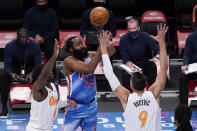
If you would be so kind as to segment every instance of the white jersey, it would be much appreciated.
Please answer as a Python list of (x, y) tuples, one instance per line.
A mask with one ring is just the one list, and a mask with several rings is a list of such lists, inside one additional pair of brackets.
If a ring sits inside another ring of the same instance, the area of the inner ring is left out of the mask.
[(138, 94), (137, 93), (133, 93), (128, 96), (128, 100), (126, 108), (124, 113), (123, 114), (123, 115), (125, 119), (125, 131), (133, 131), (131, 130), (140, 131), (161, 131), (161, 111), (157, 102), (152, 92), (150, 91), (145, 91), (142, 96), (138, 96)]
[(52, 86), (53, 90), (50, 89), (45, 86), (46, 89), (48, 93), (48, 96), (43, 101), (39, 102), (33, 99), (33, 94), (32, 97), (31, 103), (30, 118), (29, 123), (28, 123), (26, 131), (41, 131), (43, 130), (48, 131), (52, 131), (51, 126), (56, 117), (58, 113), (58, 94), (55, 86), (54, 83), (51, 83), (51, 88)]

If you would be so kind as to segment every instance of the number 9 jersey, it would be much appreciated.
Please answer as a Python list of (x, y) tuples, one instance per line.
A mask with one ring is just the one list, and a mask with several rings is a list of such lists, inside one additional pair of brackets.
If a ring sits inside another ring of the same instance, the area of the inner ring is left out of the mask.
[(124, 113), (123, 114), (123, 115), (125, 119), (125, 131), (129, 131), (133, 130), (138, 131), (161, 131), (161, 110), (152, 92), (150, 91), (146, 91), (141, 95), (143, 96), (138, 96), (138, 94), (137, 93), (133, 93), (128, 96), (128, 100), (126, 108)]

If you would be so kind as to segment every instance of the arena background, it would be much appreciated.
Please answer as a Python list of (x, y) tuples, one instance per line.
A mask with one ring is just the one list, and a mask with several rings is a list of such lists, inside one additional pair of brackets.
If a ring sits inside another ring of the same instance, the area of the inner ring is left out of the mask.
[[(163, 12), (167, 20), (169, 26), (169, 30), (166, 41), (166, 45), (169, 57), (169, 70), (168, 79), (164, 90), (161, 95), (161, 100), (160, 105), (162, 109), (162, 126), (163, 130), (174, 130), (175, 126), (173, 122), (173, 112), (178, 103), (178, 97), (179, 93), (178, 88), (178, 80), (181, 73), (182, 57), (184, 49), (181, 45), (185, 43), (185, 39), (191, 32), (195, 30), (196, 24), (192, 22), (193, 7), (197, 4), (197, 0), (150, 0), (146, 1), (142, 0), (108, 0), (107, 3), (108, 8), (112, 10), (116, 18), (117, 32), (115, 41), (117, 43), (122, 34), (126, 32), (126, 23), (124, 19), (127, 16), (135, 16), (140, 20), (144, 12), (157, 10)], [(97, 94), (99, 111), (98, 118), (98, 130), (103, 131), (107, 130), (112, 131), (119, 131), (124, 130), (124, 120), (121, 112), (123, 111), (119, 101), (114, 95), (102, 73), (97, 72), (97, 78), (98, 90)], [(34, 0), (1, 0), (0, 3), (0, 69), (3, 70), (3, 52), (6, 43), (16, 37), (16, 31), (22, 24), (22, 19), (26, 10), (34, 5)], [(91, 6), (91, 0), (49, 0), (49, 6), (55, 10), (59, 19), (59, 39), (61, 42), (71, 35), (79, 35), (80, 23), (82, 13)], [(0, 131), (13, 130), (24, 130), (29, 118), (29, 110), (30, 104), (25, 103), (19, 104), (9, 104), (9, 115), (8, 119), (0, 119)], [(118, 43), (116, 47), (117, 51), (113, 58), (113, 67), (116, 74), (121, 81), (121, 71), (118, 67), (121, 62), (120, 55), (118, 51)], [(193, 128), (197, 130), (197, 101), (192, 101), (190, 106), (193, 112), (193, 116), (191, 121)], [(61, 129), (63, 114), (63, 108), (53, 126), (54, 130), (58, 130)], [(61, 68), (61, 61), (59, 65)]]

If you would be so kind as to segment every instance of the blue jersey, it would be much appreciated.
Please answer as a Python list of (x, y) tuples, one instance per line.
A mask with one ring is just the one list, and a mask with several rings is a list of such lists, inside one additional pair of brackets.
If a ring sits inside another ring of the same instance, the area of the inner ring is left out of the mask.
[[(89, 74), (83, 73), (75, 72), (68, 76), (66, 76), (66, 77), (68, 89), (68, 98), (74, 100), (79, 103), (89, 103), (95, 98), (96, 92), (96, 78), (94, 74)], [(90, 58), (87, 58), (85, 62), (89, 62), (90, 60)]]
[[(75, 72), (68, 76), (66, 76), (66, 77), (68, 89), (68, 99), (71, 99), (77, 102), (77, 107), (76, 111), (73, 107), (67, 107), (65, 111), (65, 124), (71, 123), (76, 119), (82, 118), (80, 119), (87, 118), (94, 118), (96, 124), (97, 116), (97, 104), (96, 97), (95, 99), (97, 89), (96, 86), (96, 78), (94, 74), (90, 74)], [(88, 63), (90, 60), (90, 58), (86, 58), (85, 62)]]

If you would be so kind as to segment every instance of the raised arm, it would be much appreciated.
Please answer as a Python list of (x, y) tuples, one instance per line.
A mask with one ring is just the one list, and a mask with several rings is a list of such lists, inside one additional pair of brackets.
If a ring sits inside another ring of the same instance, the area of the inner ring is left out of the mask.
[[(68, 70), (74, 71), (77, 72), (88, 73), (92, 73), (94, 72), (96, 67), (97, 67), (98, 63), (101, 59), (101, 57), (100, 46), (99, 46), (96, 53), (89, 53), (89, 57), (91, 57), (91, 61), (89, 63), (85, 63), (85, 62), (77, 60), (73, 57), (69, 57), (64, 60), (64, 70), (66, 74), (69, 74)], [(106, 39), (103, 41), (101, 42), (106, 43), (107, 43), (108, 44), (108, 48), (108, 49), (112, 56), (115, 52), (115, 50), (112, 44), (111, 45), (109, 44), (108, 43), (110, 43), (109, 40), (110, 35), (107, 35), (108, 39)], [(107, 31), (103, 31), (100, 35), (102, 35), (104, 33), (108, 34), (107, 33)]]
[(38, 78), (33, 85), (33, 89), (34, 91), (38, 91), (40, 90), (45, 86), (48, 79), (49, 78), (55, 63), (57, 57), (59, 53), (59, 46), (57, 41), (55, 38), (54, 51), (53, 56), (51, 57), (42, 70), (41, 73)]
[[(122, 104), (124, 110), (125, 110), (127, 102), (127, 99), (130, 93), (130, 91), (123, 87), (120, 83), (118, 79), (115, 75), (113, 71), (113, 69), (109, 58), (107, 49), (107, 45), (102, 42), (104, 39), (104, 38), (100, 37), (99, 39), (101, 42), (100, 41), (101, 46), (101, 50), (103, 63), (103, 67), (105, 76), (107, 79), (109, 83), (111, 88), (115, 94), (120, 100)], [(104, 37), (105, 37), (106, 34), (104, 34)]]
[(76, 72), (89, 73), (93, 73), (100, 59), (101, 54), (100, 50), (100, 46), (97, 50), (97, 51), (94, 56), (89, 63), (86, 63), (82, 61), (77, 60), (72, 57), (69, 57), (64, 60), (64, 70), (66, 73), (66, 69), (67, 71), (68, 69)]
[(157, 100), (161, 92), (165, 86), (167, 73), (168, 66), (168, 62), (166, 50), (165, 43), (165, 35), (168, 29), (168, 27), (164, 24), (165, 25), (161, 24), (157, 26), (157, 29), (158, 33), (156, 37), (152, 37), (157, 41), (158, 41), (160, 49), (160, 69), (158, 74), (157, 75), (155, 83), (153, 83), (153, 85), (149, 88), (150, 92), (151, 90)]

